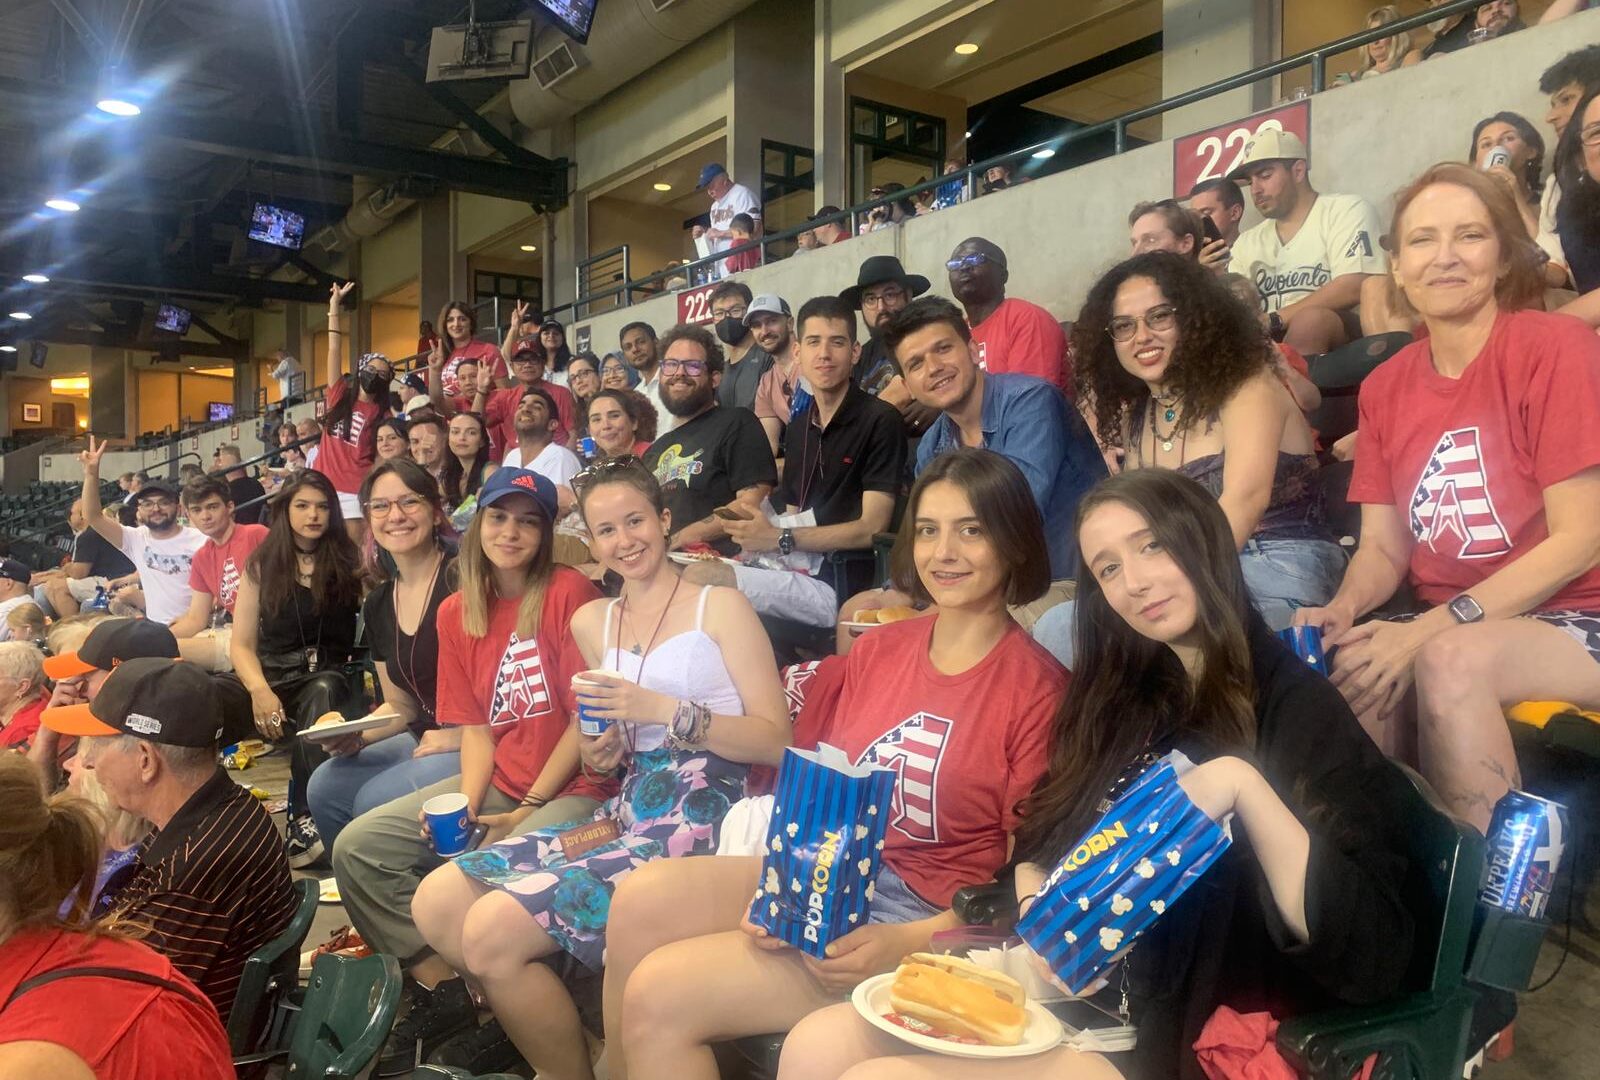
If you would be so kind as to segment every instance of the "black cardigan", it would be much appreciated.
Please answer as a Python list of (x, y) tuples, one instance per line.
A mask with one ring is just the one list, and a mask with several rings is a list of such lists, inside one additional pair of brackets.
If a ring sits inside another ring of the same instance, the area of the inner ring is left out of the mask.
[[(1139, 1035), (1136, 1049), (1117, 1061), (1131, 1080), (1200, 1080), (1203, 1076), (1192, 1048), (1206, 1020), (1223, 1003), (1242, 1013), (1267, 1011), (1282, 1019), (1335, 1006), (1376, 1002), (1397, 992), (1411, 958), (1413, 923), (1399, 896), (1406, 863), (1401, 833), (1406, 780), (1371, 742), (1334, 686), (1303, 663), (1253, 617), (1248, 633), (1257, 691), (1255, 765), (1310, 832), (1311, 843), (1305, 900), (1310, 942), (1299, 946), (1282, 922), (1244, 830), (1235, 823), (1233, 846), (1136, 945), (1126, 962), (1130, 1010)], [(1179, 745), (1196, 762), (1215, 755), (1203, 747)], [(1110, 994), (1122, 981), (1114, 974)]]

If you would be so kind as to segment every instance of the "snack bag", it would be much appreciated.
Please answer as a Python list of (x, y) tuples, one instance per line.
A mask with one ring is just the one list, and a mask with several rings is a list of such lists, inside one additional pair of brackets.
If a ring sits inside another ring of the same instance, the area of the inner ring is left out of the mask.
[(779, 939), (820, 959), (829, 943), (866, 923), (881, 859), (895, 776), (889, 769), (852, 765), (841, 750), (823, 743), (814, 751), (786, 750), (777, 781), (775, 804), (768, 828), (760, 886), (749, 911), (750, 921)]
[(1088, 990), (1099, 974), (1197, 880), (1231, 844), (1230, 832), (1198, 809), (1180, 786), (1170, 757), (1148, 768), (1106, 812), (1045, 881), (1034, 904), (1016, 926), (1019, 935), (1075, 994)]

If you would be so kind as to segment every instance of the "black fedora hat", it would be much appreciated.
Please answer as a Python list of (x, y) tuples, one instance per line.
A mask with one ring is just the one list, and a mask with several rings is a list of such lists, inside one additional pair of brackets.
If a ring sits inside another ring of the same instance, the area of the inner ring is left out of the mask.
[(930, 289), (930, 280), (921, 275), (907, 274), (897, 257), (886, 255), (871, 256), (861, 264), (856, 285), (841, 292), (839, 298), (854, 308), (860, 308), (862, 291), (866, 288), (888, 282), (901, 282), (915, 299)]

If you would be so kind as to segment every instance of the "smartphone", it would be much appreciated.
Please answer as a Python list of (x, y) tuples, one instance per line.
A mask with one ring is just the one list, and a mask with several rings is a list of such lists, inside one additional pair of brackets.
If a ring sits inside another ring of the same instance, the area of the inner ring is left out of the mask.
[(1222, 238), (1220, 231), (1213, 220), (1208, 215), (1201, 215), (1203, 236), (1207, 244), (1220, 241)]
[(474, 822), (473, 826), (468, 838), (466, 850), (470, 851), (478, 849), (486, 837), (489, 827), (481, 822)]
[(713, 510), (713, 514), (720, 519), (727, 521), (746, 521), (751, 520), (750, 516), (736, 512), (725, 507), (719, 507)]

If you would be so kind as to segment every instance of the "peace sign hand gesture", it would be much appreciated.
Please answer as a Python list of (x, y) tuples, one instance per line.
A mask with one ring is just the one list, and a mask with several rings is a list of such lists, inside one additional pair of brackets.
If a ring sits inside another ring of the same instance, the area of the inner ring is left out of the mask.
[(88, 437), (88, 449), (79, 453), (79, 458), (86, 474), (97, 476), (101, 461), (109, 446), (108, 440), (103, 440), (97, 445), (94, 437), (91, 433)]
[(442, 369), (446, 359), (446, 355), (442, 339), (435, 338), (427, 357), (427, 366), (432, 369)]
[(510, 327), (514, 334), (527, 318), (530, 309), (528, 303), (523, 301), (517, 301), (510, 318)]

